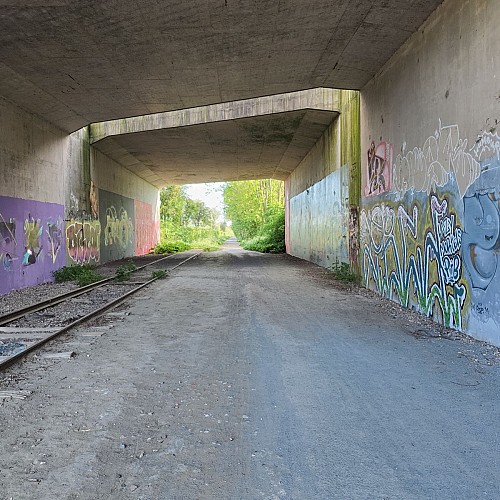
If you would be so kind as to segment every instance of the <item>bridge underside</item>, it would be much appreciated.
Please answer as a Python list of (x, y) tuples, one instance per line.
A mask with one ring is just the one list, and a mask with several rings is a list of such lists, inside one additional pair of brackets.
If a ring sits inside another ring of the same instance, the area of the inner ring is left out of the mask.
[(148, 252), (160, 236), (159, 188), (164, 184), (272, 177), (285, 180), (287, 252), (328, 268), (343, 263), (361, 274), (364, 286), (442, 323), (500, 345), (499, 285), (500, 211), (500, 52), (499, 48), (500, 2), (492, 0), (252, 0), (166, 1), (98, 0), (0, 0), (0, 293), (50, 280), (54, 271), (66, 263), (96, 263)]
[(74, 131), (92, 122), (211, 104), (318, 87), (361, 89), (439, 4), (441, 0), (386, 0), (380, 3), (369, 0), (293, 0), (269, 1), (223, 0), (199, 1), (117, 0), (113, 1), (33, 0), (26, 2), (0, 1), (0, 95), (67, 131)]

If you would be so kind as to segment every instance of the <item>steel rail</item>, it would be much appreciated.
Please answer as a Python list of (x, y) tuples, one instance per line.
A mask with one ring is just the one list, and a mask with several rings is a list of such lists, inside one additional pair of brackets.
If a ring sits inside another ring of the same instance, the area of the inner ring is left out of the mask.
[[(51, 334), (35, 342), (22, 351), (0, 362), (0, 368), (3, 368), (12, 364), (34, 350), (53, 339), (88, 320), (98, 317), (106, 311), (116, 306), (122, 302), (127, 298), (160, 278), (158, 276), (151, 279), (121, 296), (105, 304), (105, 305), (65, 326)], [(201, 254), (203, 252), (199, 252), (191, 256), (169, 270), (170, 272)], [(163, 260), (168, 257), (163, 258), (158, 260)], [(141, 266), (141, 268), (148, 267), (147, 266)]]
[[(7, 324), (28, 314), (34, 312), (56, 305), (69, 299), (86, 293), (93, 289), (98, 288), (115, 279), (116, 275), (79, 288), (36, 303), (30, 306), (25, 307), (0, 316), (0, 326)], [(154, 264), (172, 257), (178, 254), (172, 254), (136, 268), (132, 273)]]

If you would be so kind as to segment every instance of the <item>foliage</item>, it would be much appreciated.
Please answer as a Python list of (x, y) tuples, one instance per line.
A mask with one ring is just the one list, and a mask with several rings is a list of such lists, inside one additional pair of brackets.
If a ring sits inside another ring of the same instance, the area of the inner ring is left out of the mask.
[(285, 219), (284, 208), (273, 207), (269, 209), (265, 215), (265, 220), (258, 233), (255, 237), (242, 243), (244, 249), (268, 253), (283, 253), (285, 250)]
[(282, 181), (268, 179), (264, 180), (228, 182), (224, 190), (225, 213), (231, 219), (233, 231), (245, 249), (263, 252), (281, 253), (285, 251), (284, 185)]
[(226, 183), (224, 190), (225, 215), (232, 221), (232, 228), (237, 238), (241, 241), (247, 240), (256, 237), (265, 221), (267, 212), (276, 208), (282, 208), (284, 205), (284, 189), (283, 182), (270, 179), (265, 180), (235, 181)]
[(153, 250), (153, 253), (158, 254), (166, 254), (182, 252), (188, 250), (190, 247), (190, 245), (182, 241), (166, 241), (164, 240), (157, 244)]
[(160, 218), (162, 222), (170, 223), (170, 227), (175, 228), (186, 226), (193, 226), (197, 227), (213, 225), (217, 218), (217, 212), (205, 205), (202, 201), (190, 199), (186, 194), (183, 186), (172, 185), (164, 188), (160, 191)]
[(169, 222), (177, 226), (181, 225), (183, 217), (184, 207), (186, 196), (182, 186), (173, 185), (166, 187), (160, 191), (160, 218), (162, 221)]
[(153, 280), (154, 278), (159, 279), (163, 279), (167, 277), (168, 276), (168, 272), (165, 270), (156, 270), (158, 271), (153, 271), (151, 276), (152, 276)]
[(115, 275), (115, 279), (118, 281), (124, 281), (129, 279), (132, 272), (134, 272), (137, 268), (133, 261), (129, 260), (127, 262), (117, 268)]
[(205, 250), (217, 250), (223, 242), (227, 240), (233, 233), (227, 229), (225, 222), (220, 225), (217, 221), (218, 215), (217, 211), (208, 207), (202, 201), (189, 199), (182, 186), (169, 186), (160, 192), (161, 236), (161, 241), (152, 251), (157, 254), (181, 252), (193, 248), (201, 248)]
[(329, 268), (336, 280), (357, 283), (360, 281), (360, 276), (353, 272), (350, 267), (348, 263), (342, 262), (338, 262), (334, 264)]
[(80, 286), (85, 286), (104, 279), (102, 275), (95, 271), (95, 269), (92, 265), (84, 264), (80, 265), (65, 266), (57, 270), (52, 273), (56, 282), (64, 282), (71, 281), (76, 282)]

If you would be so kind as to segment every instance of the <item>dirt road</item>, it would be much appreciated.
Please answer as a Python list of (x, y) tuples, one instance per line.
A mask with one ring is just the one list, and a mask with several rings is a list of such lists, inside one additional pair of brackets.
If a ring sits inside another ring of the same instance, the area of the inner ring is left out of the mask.
[(477, 342), (438, 336), (438, 329), (365, 291), (337, 286), (325, 270), (287, 256), (262, 255), (234, 248), (203, 255), (143, 292), (128, 307), (108, 316), (103, 329), (82, 328), (44, 350), (77, 352), (70, 360), (44, 359), (40, 353), (2, 374), (1, 389), (30, 391), (24, 399), (6, 399), (0, 405), (0, 498), (27, 499), (273, 499), (500, 499), (500, 364), (495, 350)]

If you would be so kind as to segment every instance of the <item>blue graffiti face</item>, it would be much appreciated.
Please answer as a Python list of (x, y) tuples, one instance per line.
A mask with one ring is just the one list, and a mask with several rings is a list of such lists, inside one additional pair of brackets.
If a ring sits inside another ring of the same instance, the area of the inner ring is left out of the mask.
[(464, 225), (465, 233), (463, 239), (463, 253), (464, 261), (471, 278), (472, 287), (486, 289), (492, 280), (496, 272), (498, 259), (496, 248), (500, 233), (500, 216), (498, 205), (487, 194), (464, 197)]

